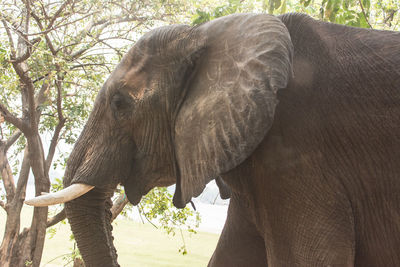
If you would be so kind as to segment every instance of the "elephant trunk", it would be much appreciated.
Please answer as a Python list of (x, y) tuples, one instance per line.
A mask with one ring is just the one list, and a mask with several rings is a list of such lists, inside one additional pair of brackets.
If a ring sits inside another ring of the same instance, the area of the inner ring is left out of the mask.
[(63, 183), (65, 188), (78, 184), (83, 184), (88, 185), (91, 190), (77, 198), (65, 203), (65, 211), (80, 252), (87, 267), (96, 266), (108, 266), (112, 267), (119, 266), (117, 259), (117, 253), (113, 243), (111, 219), (112, 215), (110, 209), (112, 205), (111, 197), (113, 196), (114, 190), (119, 183), (118, 178), (121, 177), (118, 166), (121, 157), (127, 158), (119, 147), (112, 147), (119, 144), (115, 138), (110, 138), (110, 127), (108, 123), (108, 116), (103, 108), (106, 102), (103, 88), (97, 97), (94, 108), (68, 160)]
[(111, 219), (111, 213), (110, 209), (112, 205), (111, 199), (110, 199), (112, 192), (105, 192), (96, 188), (86, 194), (76, 199), (65, 204), (65, 208), (68, 219), (80, 252), (87, 267), (96, 266), (108, 266), (112, 267), (119, 266), (117, 259), (117, 253), (113, 243)]

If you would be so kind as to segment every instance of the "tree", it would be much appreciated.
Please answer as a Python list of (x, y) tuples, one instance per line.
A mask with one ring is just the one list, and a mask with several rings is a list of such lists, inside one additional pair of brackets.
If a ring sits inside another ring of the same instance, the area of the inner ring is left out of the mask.
[[(181, 7), (177, 1), (127, 1), (73, 0), (61, 1), (39, 0), (1, 0), (0, 53), (1, 66), (0, 77), (0, 127), (1, 131), (0, 152), (0, 171), (4, 189), (0, 206), (8, 213), (4, 235), (0, 248), (0, 261), (3, 266), (39, 266), (47, 228), (65, 218), (63, 211), (48, 220), (48, 207), (34, 208), (33, 218), (30, 227), (20, 231), (20, 215), (25, 195), (30, 170), (33, 171), (36, 195), (49, 191), (51, 184), (49, 173), (52, 166), (59, 164), (65, 165), (67, 153), (54, 160), (56, 147), (61, 142), (68, 144), (74, 143), (86, 118), (90, 111), (95, 96), (108, 75), (127, 49), (143, 31), (155, 26), (177, 21), (175, 14)], [(122, 195), (116, 198), (113, 210), (115, 218), (127, 202)], [(48, 147), (43, 146), (43, 135), (51, 136)], [(184, 209), (182, 216), (188, 216), (190, 212)], [(18, 158), (22, 152), (22, 161), (19, 165)], [(18, 183), (14, 182), (18, 173)], [(57, 183), (52, 187), (58, 187)]]

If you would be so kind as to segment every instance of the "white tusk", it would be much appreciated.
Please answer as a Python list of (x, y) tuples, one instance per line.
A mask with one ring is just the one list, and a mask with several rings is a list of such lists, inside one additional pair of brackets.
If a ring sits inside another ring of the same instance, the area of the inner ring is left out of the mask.
[(94, 186), (83, 184), (77, 183), (79, 184), (73, 184), (66, 188), (54, 193), (43, 194), (34, 198), (26, 200), (24, 203), (33, 206), (41, 207), (58, 204), (67, 202), (79, 197), (84, 194), (93, 189)]

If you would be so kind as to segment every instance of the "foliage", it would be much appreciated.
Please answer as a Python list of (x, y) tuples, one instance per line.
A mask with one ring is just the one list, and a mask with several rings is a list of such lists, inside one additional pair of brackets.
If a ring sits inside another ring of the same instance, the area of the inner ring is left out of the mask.
[[(185, 225), (192, 234), (197, 232), (193, 229), (199, 226), (200, 221), (199, 212), (194, 212), (191, 208), (187, 207), (182, 209), (178, 209), (173, 206), (172, 199), (173, 198), (172, 194), (168, 192), (167, 188), (153, 188), (147, 195), (143, 197), (140, 203), (140, 207), (139, 212), (144, 215), (147, 219), (152, 220), (156, 220), (167, 233), (175, 235), (176, 228), (180, 228)], [(194, 228), (191, 224), (187, 224), (188, 218), (192, 217), (190, 216), (195, 216)]]
[(265, 12), (276, 15), (283, 14), (289, 12), (299, 12), (306, 13), (315, 18), (326, 21), (357, 27), (394, 30), (399, 30), (400, 16), (400, 0), (377, 0), (375, 3), (370, 0), (272, 0), (250, 1), (228, 0), (221, 3), (219, 0), (217, 6), (213, 5), (206, 7), (198, 7), (192, 21), (194, 25), (197, 25), (225, 15), (241, 12)]
[(238, 13), (242, 11), (241, 5), (241, 1), (239, 0), (229, 0), (226, 4), (218, 6), (215, 8), (210, 12), (206, 12), (199, 9), (196, 10), (196, 15), (193, 20), (192, 23), (194, 25), (200, 24), (214, 19), (220, 17), (235, 13)]
[[(143, 217), (156, 228), (160, 228), (165, 232), (174, 236), (179, 231), (183, 243), (179, 250), (180, 254), (186, 255), (187, 251), (185, 241), (182, 233), (182, 229), (186, 229), (190, 233), (196, 234), (197, 233), (195, 229), (199, 227), (201, 220), (199, 212), (195, 211), (187, 206), (182, 209), (175, 208), (173, 204), (173, 195), (164, 187), (156, 187), (150, 191), (147, 195), (143, 197), (137, 208), (143, 223), (145, 222)], [(124, 209), (122, 213), (126, 216), (128, 216), (128, 211), (132, 212), (133, 206), (129, 204)]]

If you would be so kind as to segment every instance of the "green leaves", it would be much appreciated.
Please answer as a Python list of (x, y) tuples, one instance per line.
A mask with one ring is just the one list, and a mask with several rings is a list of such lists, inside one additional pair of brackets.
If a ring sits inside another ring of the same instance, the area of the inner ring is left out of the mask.
[(363, 7), (366, 11), (368, 14), (370, 7), (370, 3), (371, 5), (370, 0), (362, 0), (362, 3)]
[[(143, 197), (137, 208), (141, 217), (143, 222), (148, 221), (156, 228), (160, 227), (166, 234), (175, 235), (178, 231), (182, 239), (182, 245), (178, 250), (182, 255), (186, 255), (188, 253), (182, 231), (182, 229), (186, 229), (190, 233), (197, 233), (195, 229), (198, 228), (201, 221), (200, 214), (188, 207), (181, 209), (175, 208), (172, 201), (173, 197), (171, 193), (169, 193), (167, 188), (153, 188), (147, 195)], [(129, 203), (124, 209), (122, 213), (126, 216), (134, 207)], [(123, 190), (120, 190), (119, 194), (124, 194)]]
[(325, 14), (325, 18), (326, 18), (331, 22), (335, 22), (336, 20), (336, 16), (340, 9), (341, 4), (341, 0), (328, 0), (326, 3)]
[[(214, 19), (220, 17), (235, 13), (237, 13), (241, 11), (241, 1), (239, 0), (229, 0), (226, 4), (219, 6), (218, 6), (211, 11), (209, 12), (198, 9), (197, 8), (196, 13), (192, 20), (192, 25), (197, 25)], [(275, 1), (279, 1), (281, 0), (277, 0)]]
[[(400, 0), (379, 0), (373, 6), (370, 0), (301, 0), (297, 1), (291, 0), (265, 0), (243, 1), (231, 0), (213, 7), (198, 7), (194, 12), (192, 19), (192, 24), (197, 25), (228, 14), (243, 12), (265, 12), (276, 15), (282, 14), (288, 12), (299, 12), (306, 13), (313, 17), (327, 21), (356, 27), (371, 28), (373, 23), (375, 28), (386, 28), (393, 25), (394, 31), (400, 27), (400, 17), (399, 13), (400, 7)], [(373, 17), (371, 12), (374, 8)], [(218, 1), (211, 1), (210, 2), (215, 3)], [(398, 23), (393, 23), (394, 20)]]
[(371, 19), (370, 12), (370, 7), (371, 5), (370, 0), (323, 0), (319, 1), (311, 0), (300, 0), (300, 8), (297, 8), (296, 11), (306, 12), (310, 15), (326, 21), (352, 26), (368, 28), (371, 27), (369, 20)]
[[(274, 14), (274, 11), (279, 9), (280, 8), (282, 4), (281, 0), (263, 0), (263, 10), (266, 11), (267, 9), (269, 14)], [(285, 7), (286, 5), (286, 1), (284, 1)]]
[[(194, 228), (198, 227), (200, 221), (200, 217), (198, 212), (194, 211), (188, 207), (186, 207), (183, 209), (178, 209), (174, 207), (172, 201), (173, 197), (171, 193), (168, 192), (167, 188), (153, 188), (147, 195), (143, 197), (140, 203), (139, 210), (141, 214), (145, 216), (149, 220), (153, 220), (158, 222), (163, 230), (168, 234), (175, 235), (177, 229), (185, 226), (191, 231), (189, 232), (195, 233)], [(189, 224), (189, 219), (193, 219), (195, 220)]]

